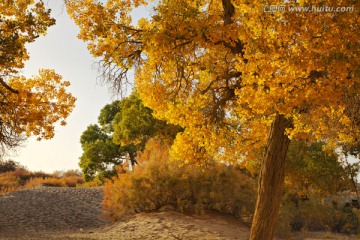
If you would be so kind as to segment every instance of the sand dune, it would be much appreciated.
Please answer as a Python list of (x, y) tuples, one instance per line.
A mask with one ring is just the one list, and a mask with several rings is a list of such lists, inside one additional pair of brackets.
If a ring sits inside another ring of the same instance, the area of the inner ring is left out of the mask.
[[(209, 239), (217, 240), (234, 239), (243, 240), (248, 239), (249, 228), (232, 218), (216, 214), (207, 214), (203, 216), (190, 216), (170, 211), (147, 213), (140, 213), (115, 223), (108, 223), (102, 216), (101, 202), (103, 193), (101, 188), (69, 188), (47, 187), (38, 187), (0, 195), (0, 240), (42, 240), (58, 240), (62, 239), (83, 240), (97, 239), (108, 240), (139, 240), (151, 239), (162, 240), (180, 239), (184, 240)], [(345, 236), (323, 233), (307, 233), (295, 236), (290, 239), (358, 239)]]
[(12, 192), (0, 196), (0, 239), (247, 239), (249, 229), (231, 218), (207, 215), (200, 217), (188, 216), (173, 212), (145, 213), (138, 214), (123, 221), (111, 224), (102, 217), (101, 203), (102, 193), (102, 188), (69, 188), (47, 187), (39, 187)]
[(13, 238), (18, 238), (23, 236), (34, 235), (38, 236), (49, 231), (76, 231), (80, 229), (97, 228), (108, 223), (100, 217), (102, 213), (101, 206), (102, 190), (99, 188), (69, 188), (47, 187), (36, 187), (38, 188), (26, 189), (13, 192), (0, 196), (0, 237), (9, 236)]

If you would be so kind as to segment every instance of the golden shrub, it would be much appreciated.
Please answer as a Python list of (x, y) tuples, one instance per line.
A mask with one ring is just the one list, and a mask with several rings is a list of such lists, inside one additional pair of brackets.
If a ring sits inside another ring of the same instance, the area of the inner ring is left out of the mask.
[(150, 140), (147, 145), (144, 151), (138, 155), (139, 165), (135, 167), (133, 172), (121, 173), (105, 185), (105, 193), (103, 205), (106, 210), (109, 217), (115, 220), (124, 215), (142, 211), (153, 211), (169, 205), (181, 212), (188, 212), (201, 214), (206, 211), (215, 211), (232, 215), (250, 223), (255, 203), (255, 180), (243, 173), (242, 169), (235, 166), (228, 166), (224, 164), (213, 162), (209, 163), (205, 166), (198, 166), (193, 164), (187, 165), (182, 165), (177, 162), (171, 161), (169, 157), (169, 148), (166, 143), (156, 140)]
[(11, 172), (8, 172), (0, 174), (0, 194), (2, 194), (16, 190), (20, 187), (19, 181), (19, 177), (18, 177), (14, 174)]

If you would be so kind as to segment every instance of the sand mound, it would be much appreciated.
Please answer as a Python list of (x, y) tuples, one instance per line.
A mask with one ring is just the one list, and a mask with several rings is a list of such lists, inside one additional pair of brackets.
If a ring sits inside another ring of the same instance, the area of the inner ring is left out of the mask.
[[(0, 240), (42, 240), (61, 240), (65, 239), (80, 240), (100, 239), (105, 240), (117, 240), (144, 239), (169, 240), (174, 239), (191, 240), (202, 239), (206, 240), (233, 239), (243, 240), (248, 239), (250, 229), (232, 218), (217, 214), (207, 214), (203, 216), (189, 216), (170, 211), (137, 214), (115, 223), (109, 223), (101, 217), (102, 213), (101, 202), (103, 193), (101, 188), (69, 188), (47, 187), (37, 187), (0, 195)], [(290, 239), (303, 239), (357, 239), (359, 238), (323, 233), (300, 233)]]
[(101, 188), (70, 188), (48, 187), (38, 187), (0, 195), (0, 239), (246, 239), (248, 235), (248, 228), (233, 219), (217, 215), (207, 215), (200, 217), (188, 216), (174, 212), (141, 213), (110, 225), (102, 216), (101, 203), (103, 193)]
[(107, 239), (111, 240), (124, 239), (128, 240), (129, 239), (152, 239), (171, 240), (176, 239), (189, 240), (202, 239), (207, 240), (214, 239), (236, 239), (243, 240), (248, 239), (249, 229), (231, 218), (223, 217), (216, 215), (210, 214), (200, 217), (188, 216), (174, 212), (158, 212), (154, 213), (141, 213), (136, 215), (129, 219), (107, 226), (96, 232), (69, 235), (67, 236), (77, 239)]
[(20, 236), (33, 235), (38, 235), (50, 231), (78, 231), (79, 229), (96, 228), (104, 225), (108, 222), (101, 218), (102, 211), (101, 208), (101, 201), (103, 193), (101, 188), (71, 188), (49, 187), (36, 187), (38, 188), (26, 189), (5, 194), (0, 196), (0, 238), (4, 236), (11, 236), (15, 238)]

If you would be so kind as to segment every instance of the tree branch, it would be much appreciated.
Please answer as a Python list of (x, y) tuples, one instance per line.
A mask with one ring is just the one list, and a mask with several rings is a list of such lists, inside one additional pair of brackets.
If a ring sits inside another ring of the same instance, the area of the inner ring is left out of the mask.
[(224, 24), (227, 25), (232, 23), (233, 22), (232, 18), (235, 13), (235, 9), (232, 3), (231, 4), (231, 0), (222, 0), (222, 3), (224, 11), (224, 17), (223, 15), (224, 20)]
[(6, 87), (4, 88), (11, 92), (17, 94), (19, 93), (19, 91), (14, 89), (7, 84), (1, 77), (0, 80), (0, 84), (4, 87)]

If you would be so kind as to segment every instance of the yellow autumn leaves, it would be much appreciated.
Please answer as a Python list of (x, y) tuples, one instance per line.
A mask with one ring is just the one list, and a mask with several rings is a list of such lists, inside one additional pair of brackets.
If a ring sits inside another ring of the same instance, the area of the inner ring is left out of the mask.
[(11, 110), (11, 114), (6, 114), (2, 115), (3, 121), (15, 123), (17, 133), (25, 133), (27, 136), (34, 135), (38, 136), (38, 139), (48, 139), (54, 137), (54, 124), (60, 121), (61, 126), (66, 124), (65, 120), (69, 115), (73, 109), (75, 104), (75, 99), (66, 89), (70, 84), (68, 81), (63, 81), (61, 76), (57, 74), (52, 70), (40, 70), (39, 75), (31, 78), (19, 77), (10, 78), (9, 84), (12, 88), (17, 89), (20, 93), (9, 95), (8, 100), (9, 101), (8, 106)]
[(39, 75), (28, 78), (20, 75), (19, 72), (24, 66), (24, 62), (29, 59), (25, 44), (33, 42), (40, 35), (44, 35), (48, 27), (54, 24), (55, 20), (50, 15), (50, 10), (46, 9), (43, 2), (24, 0), (8, 0), (0, 2), (0, 78), (1, 82), (0, 87), (0, 143), (1, 147), (13, 147), (17, 146), (16, 142), (21, 139), (23, 135), (27, 136), (36, 135), (39, 140), (44, 139), (51, 139), (54, 135), (54, 126), (58, 121), (62, 125), (66, 124), (65, 120), (74, 108), (76, 99), (69, 93), (67, 89), (70, 84), (68, 81), (63, 81), (61, 76), (56, 74), (54, 70), (39, 70)]
[[(337, 14), (329, 13), (317, 14), (284, 12), (274, 14), (262, 12), (263, 3), (256, 1), (250, 2), (239, 0), (230, 1), (234, 8), (224, 9), (220, 1), (159, 1), (150, 18), (140, 20), (137, 25), (131, 21), (131, 11), (137, 6), (146, 2), (130, 1), (109, 1), (105, 4), (95, 1), (68, 1), (67, 10), (80, 28), (80, 38), (87, 42), (91, 52), (122, 69), (134, 68), (136, 88), (145, 104), (154, 110), (155, 116), (171, 123), (180, 125), (186, 129), (175, 141), (173, 149), (177, 156), (199, 156), (198, 147), (211, 155), (215, 154), (236, 160), (265, 145), (269, 127), (276, 114), (284, 115), (293, 122), (293, 128), (287, 130), (287, 134), (292, 138), (305, 138), (311, 140), (324, 140), (336, 142), (352, 142), (358, 132), (355, 126), (349, 127), (351, 119), (346, 113), (344, 94), (354, 87), (357, 89), (354, 94), (359, 94), (359, 68), (358, 60), (360, 45), (359, 19), (352, 14)], [(337, 1), (329, 1), (327, 5), (337, 5)], [(354, 5), (352, 1), (345, 1), (343, 5)], [(96, 28), (93, 26), (103, 26), (106, 21), (106, 27)], [(321, 4), (318, 0), (311, 5)]]

